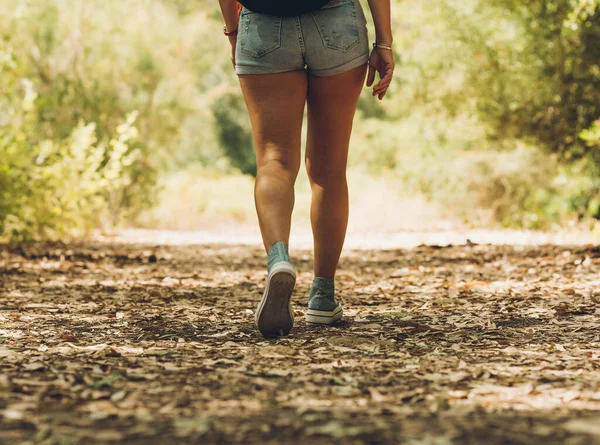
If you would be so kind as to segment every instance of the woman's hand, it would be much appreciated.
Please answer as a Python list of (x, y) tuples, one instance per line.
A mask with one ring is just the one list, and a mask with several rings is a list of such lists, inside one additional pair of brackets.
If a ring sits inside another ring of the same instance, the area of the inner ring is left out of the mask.
[(235, 69), (235, 56), (237, 40), (237, 35), (234, 36), (230, 36), (228, 37), (231, 45), (231, 48), (230, 59)]
[(373, 96), (378, 96), (380, 100), (385, 96), (393, 75), (393, 71), (395, 66), (393, 54), (392, 50), (376, 47), (372, 51), (369, 61), (369, 65), (366, 85), (370, 87), (373, 83), (375, 79), (375, 73), (378, 72), (380, 76), (380, 81), (373, 87)]
[[(219, 0), (220, 7), (224, 21), (225, 30), (232, 32), (239, 27), (240, 15), (243, 6), (235, 0)], [(231, 46), (230, 59), (235, 68), (235, 51), (237, 39), (237, 34), (228, 36)]]

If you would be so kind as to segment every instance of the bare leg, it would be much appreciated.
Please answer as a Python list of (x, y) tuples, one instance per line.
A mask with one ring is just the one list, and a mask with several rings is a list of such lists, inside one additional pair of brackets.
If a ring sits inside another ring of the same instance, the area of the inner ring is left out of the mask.
[(301, 70), (274, 74), (242, 75), (238, 76), (251, 121), (257, 158), (257, 175), (254, 188), (255, 204), (264, 245), (267, 252), (277, 241), (283, 241), (288, 247), (291, 223), (291, 216), (294, 205), (294, 186), (300, 163), (301, 129), (307, 90), (307, 77), (305, 72)]
[(367, 64), (334, 76), (320, 77), (309, 76), (308, 85), (308, 127), (306, 157), (306, 166), (312, 189), (311, 220), (314, 239), (314, 268), (315, 276), (324, 277), (334, 277), (343, 246), (348, 222), (348, 193), (346, 177), (346, 168), (351, 130), (357, 102), (365, 80)]

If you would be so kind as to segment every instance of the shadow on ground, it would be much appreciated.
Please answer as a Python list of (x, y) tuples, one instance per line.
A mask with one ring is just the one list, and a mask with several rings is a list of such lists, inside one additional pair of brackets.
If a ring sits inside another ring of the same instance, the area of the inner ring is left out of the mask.
[(526, 444), (533, 443), (600, 444), (600, 336), (598, 278), (600, 250), (587, 246), (495, 246), (491, 245), (423, 246), (407, 250), (347, 250), (335, 283), (345, 310), (344, 322), (332, 328), (310, 328), (302, 321), (312, 274), (310, 251), (292, 252), (299, 276), (294, 299), (297, 323), (290, 336), (274, 340), (262, 339), (252, 324), (253, 310), (265, 285), (265, 254), (259, 247), (222, 245), (174, 246), (93, 243), (89, 244), (43, 244), (0, 248), (0, 443), (94, 444), (99, 443), (303, 443)]

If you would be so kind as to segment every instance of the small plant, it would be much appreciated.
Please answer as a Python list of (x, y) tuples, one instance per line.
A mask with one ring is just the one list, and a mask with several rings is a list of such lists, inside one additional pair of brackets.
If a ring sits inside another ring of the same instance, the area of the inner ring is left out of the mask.
[(0, 57), (0, 89), (4, 92), (0, 114), (0, 239), (23, 240), (43, 238), (57, 238), (75, 229), (84, 229), (114, 220), (120, 208), (111, 204), (132, 185), (132, 173), (137, 166), (140, 151), (134, 147), (138, 132), (134, 124), (138, 113), (130, 113), (125, 122), (116, 128), (115, 135), (106, 142), (98, 141), (95, 123), (80, 122), (67, 137), (59, 139), (39, 137), (36, 105), (39, 97), (31, 81), (20, 76), (18, 60), (9, 52), (5, 51)]

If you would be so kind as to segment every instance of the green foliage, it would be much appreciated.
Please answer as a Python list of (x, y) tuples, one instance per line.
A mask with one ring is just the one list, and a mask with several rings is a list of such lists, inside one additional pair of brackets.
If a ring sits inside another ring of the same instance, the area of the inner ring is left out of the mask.
[(587, 144), (590, 149), (600, 150), (600, 120), (594, 122), (594, 123), (589, 129), (583, 130), (580, 134), (580, 138)]
[[(165, 196), (190, 202), (182, 172), (201, 175), (207, 184), (197, 186), (200, 191), (218, 182), (207, 173), (256, 175), (256, 166), (250, 123), (228, 55), (228, 40), (213, 38), (222, 25), (217, 3), (206, 0), (146, 1), (20, 0), (0, 4), (0, 237), (15, 239), (57, 237), (72, 230), (134, 222), (140, 213)], [(368, 87), (361, 94), (352, 135), (350, 166), (376, 176), (391, 175), (405, 194), (418, 195), (452, 207), (470, 222), (478, 219), (472, 214), (486, 212), (503, 225), (538, 227), (568, 219), (600, 216), (599, 181), (600, 135), (600, 73), (600, 0), (556, 0), (525, 2), (514, 0), (446, 0), (439, 2), (394, 2), (392, 10), (397, 70), (385, 101), (374, 100)], [(240, 203), (226, 203), (219, 212), (235, 214)], [(220, 207), (201, 199), (197, 212)], [(173, 192), (159, 195), (158, 181)], [(370, 41), (375, 37), (369, 13)]]
[(256, 162), (251, 129), (243, 97), (239, 94), (230, 93), (222, 96), (220, 100), (215, 102), (212, 107), (212, 111), (220, 144), (225, 153), (228, 157), (232, 166), (239, 169), (242, 173), (247, 174), (256, 175)]
[(477, 112), (482, 120), (489, 124), (491, 135), (498, 139), (509, 137), (528, 138), (558, 154), (566, 161), (597, 155), (578, 140), (578, 133), (588, 127), (600, 114), (600, 8), (596, 8), (597, 3), (584, 0), (562, 0), (527, 2), (512, 0), (480, 0), (471, 2), (473, 10), (465, 9), (465, 1), (448, 1), (443, 11), (450, 21), (449, 31), (462, 51), (455, 52), (456, 62), (466, 74), (464, 95), (475, 99)]
[(96, 135), (96, 125), (92, 123), (86, 124), (82, 121), (74, 127), (70, 134), (60, 139), (43, 138), (39, 133), (40, 122), (36, 114), (38, 97), (31, 81), (21, 77), (22, 67), (7, 48), (0, 55), (0, 89), (4, 93), (1, 100), (0, 124), (0, 237), (19, 240), (41, 237), (56, 237), (74, 228), (86, 228), (90, 221), (96, 221), (114, 216), (112, 203), (119, 200), (131, 182), (141, 152), (134, 147), (138, 132), (134, 124), (137, 113), (133, 113), (115, 131), (115, 136), (105, 143), (99, 142)]
[(492, 209), (494, 219), (506, 226), (545, 229), (555, 222), (561, 222), (567, 217), (574, 219), (587, 215), (597, 216), (600, 180), (596, 179), (586, 162), (582, 161), (566, 165), (559, 163), (557, 154), (550, 156), (532, 147), (520, 146), (514, 150), (498, 153), (493, 157), (488, 156), (473, 164), (473, 169), (469, 171), (468, 194), (475, 197), (475, 207)]
[(576, 0), (575, 5), (572, 11), (569, 16), (567, 23), (564, 24), (570, 28), (576, 30), (580, 24), (587, 24), (590, 18), (594, 17), (597, 11), (600, 6), (600, 0)]
[(408, 193), (422, 193), (436, 201), (449, 203), (469, 221), (477, 220), (476, 213), (488, 210), (496, 221), (509, 226), (543, 227), (568, 219), (598, 216), (598, 131), (593, 122), (600, 114), (600, 10), (597, 0), (558, 0), (526, 3), (514, 0), (447, 0), (433, 5), (402, 2), (396, 5), (393, 21), (398, 63), (388, 100), (371, 107), (367, 90), (359, 103), (359, 116), (364, 120), (354, 128), (352, 162), (376, 173), (392, 170), (404, 181)]
[(216, 142), (207, 105), (218, 98), (204, 82), (218, 80), (223, 66), (212, 62), (218, 49), (206, 44), (211, 29), (203, 12), (189, 2), (95, 2), (54, 0), (39, 2), (20, 0), (16, 2), (0, 2), (0, 145), (0, 237), (16, 238), (58, 237), (72, 229), (112, 225), (133, 220), (139, 212), (155, 202), (157, 176), (173, 166), (194, 161), (217, 163), (223, 155)]

